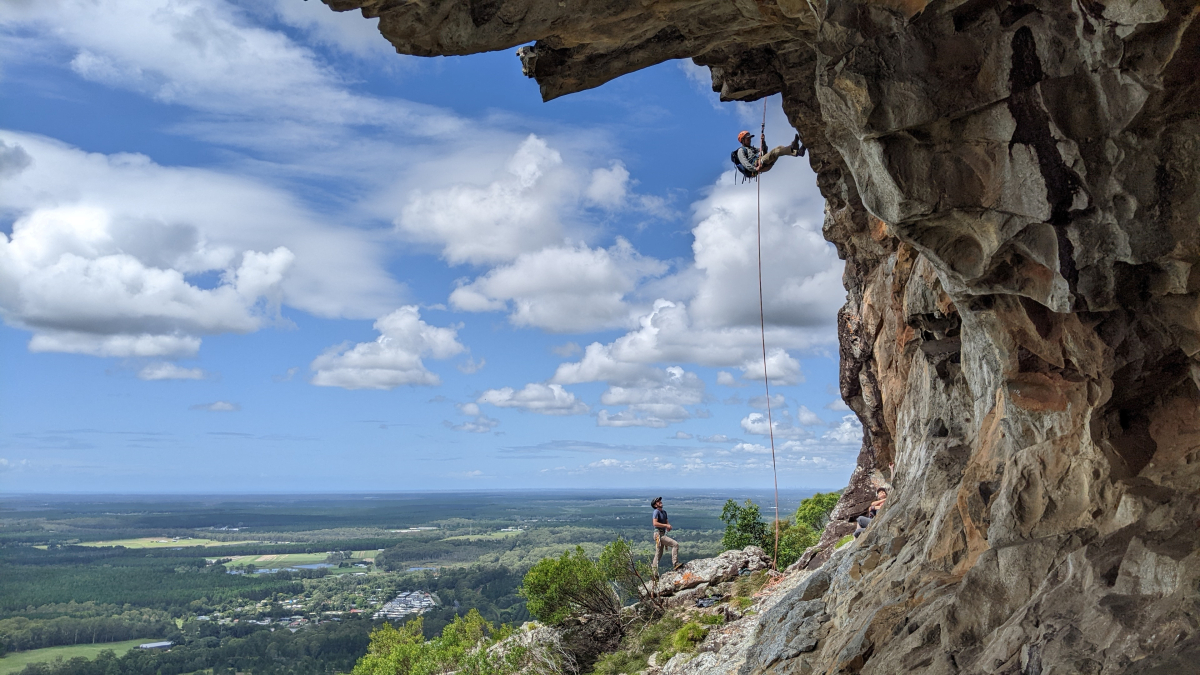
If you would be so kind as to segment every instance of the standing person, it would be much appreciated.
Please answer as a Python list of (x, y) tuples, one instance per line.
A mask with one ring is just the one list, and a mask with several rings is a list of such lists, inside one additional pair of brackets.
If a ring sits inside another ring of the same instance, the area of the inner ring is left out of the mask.
[(653, 560), (653, 570), (656, 577), (658, 573), (659, 563), (664, 547), (670, 547), (673, 569), (677, 569), (681, 566), (678, 561), (678, 555), (679, 543), (666, 535), (672, 528), (668, 521), (668, 516), (663, 506), (662, 497), (656, 497), (651, 501), (651, 505), (654, 510), (652, 516), (652, 522), (654, 530), (655, 546), (655, 554)]

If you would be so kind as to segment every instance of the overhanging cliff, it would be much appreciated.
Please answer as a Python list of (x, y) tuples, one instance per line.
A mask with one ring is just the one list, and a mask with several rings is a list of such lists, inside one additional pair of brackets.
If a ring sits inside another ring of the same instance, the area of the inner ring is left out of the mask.
[(708, 67), (724, 100), (750, 100), (781, 92), (786, 113), (807, 144), (827, 204), (824, 231), (846, 262), (847, 303), (839, 315), (842, 396), (864, 423), (865, 438), (857, 469), (837, 514), (851, 516), (868, 493), (876, 468), (896, 462), (895, 492), (877, 522), (855, 546), (830, 557), (836, 526), (806, 563), (832, 575), (823, 596), (781, 600), (775, 621), (763, 621), (743, 673), (1200, 673), (1200, 81), (1200, 25), (1197, 0), (954, 1), (724, 0), (324, 0), (336, 10), (362, 9), (401, 53), (421, 55), (464, 54), (537, 43), (521, 50), (522, 65), (549, 100), (666, 60), (687, 57)]

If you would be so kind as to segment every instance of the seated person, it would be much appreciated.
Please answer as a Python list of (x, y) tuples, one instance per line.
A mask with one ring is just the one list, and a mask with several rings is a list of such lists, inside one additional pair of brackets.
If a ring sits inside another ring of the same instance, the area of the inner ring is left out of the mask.
[(768, 152), (764, 146), (757, 148), (752, 144), (755, 136), (747, 131), (741, 131), (738, 136), (740, 146), (731, 157), (743, 176), (749, 178), (770, 170), (781, 156), (787, 155), (794, 156), (804, 156), (806, 148), (801, 146), (798, 133), (790, 145), (777, 147)]
[(859, 516), (857, 519), (858, 526), (853, 535), (856, 538), (868, 527), (878, 512), (879, 508), (883, 505), (887, 498), (888, 494), (887, 489), (883, 487), (879, 487), (877, 491), (878, 500), (872, 502), (867, 516)]

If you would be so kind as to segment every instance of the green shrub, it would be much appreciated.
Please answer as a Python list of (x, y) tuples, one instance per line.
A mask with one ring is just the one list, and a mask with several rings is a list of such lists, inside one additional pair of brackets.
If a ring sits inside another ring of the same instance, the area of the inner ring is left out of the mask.
[(673, 634), (683, 626), (683, 621), (673, 616), (668, 616), (657, 622), (647, 624), (637, 636), (638, 650), (648, 655), (658, 651), (663, 651), (669, 648)]
[(613, 585), (623, 600), (638, 600), (654, 607), (656, 613), (660, 613), (666, 608), (663, 600), (654, 593), (653, 573), (648, 564), (638, 559), (628, 541), (621, 537), (605, 546), (597, 562), (599, 570), (603, 577)]
[(814, 532), (819, 534), (828, 522), (830, 513), (836, 505), (841, 496), (840, 493), (833, 492), (829, 493), (819, 493), (802, 501), (795, 512), (794, 520), (797, 525), (806, 525)]
[(621, 650), (605, 654), (601, 656), (593, 667), (592, 674), (597, 675), (631, 675), (645, 669), (648, 663), (648, 655)]
[(768, 536), (767, 525), (763, 522), (758, 505), (747, 499), (743, 505), (739, 506), (734, 500), (730, 499), (725, 503), (720, 518), (726, 525), (725, 531), (722, 539), (722, 545), (726, 550), (739, 549), (752, 545), (766, 548), (769, 541), (773, 542), (773, 535)]
[(778, 569), (784, 569), (799, 559), (806, 549), (818, 543), (819, 539), (819, 534), (804, 523), (793, 525), (785, 520), (781, 525), (780, 543), (777, 560)]
[(699, 623), (707, 625), (719, 625), (724, 623), (725, 619), (724, 615), (720, 613), (714, 614), (704, 614), (699, 616)]
[(682, 653), (694, 651), (697, 644), (705, 639), (708, 633), (708, 629), (696, 622), (688, 622), (673, 634), (671, 645), (675, 652)]
[(424, 640), (422, 630), (422, 618), (418, 617), (396, 628), (387, 623), (371, 633), (368, 653), (359, 660), (351, 675), (434, 675), (453, 671), (463, 675), (513, 675), (523, 670), (526, 650), (515, 646), (502, 655), (489, 654), (486, 648), (511, 632), (505, 626), (498, 630), (473, 609), (464, 617), (458, 617), (444, 628), (440, 636), (428, 641)]
[(775, 560), (779, 569), (784, 569), (798, 560), (805, 550), (819, 542), (822, 531), (829, 520), (829, 515), (840, 497), (840, 493), (819, 493), (802, 501), (795, 513), (794, 524), (786, 519), (780, 522), (779, 548), (776, 556), (774, 549), (774, 538), (772, 532), (768, 532), (768, 539), (762, 547)]
[(599, 564), (586, 556), (582, 548), (577, 545), (574, 551), (566, 551), (558, 558), (545, 558), (534, 565), (525, 576), (519, 595), (526, 598), (528, 611), (544, 623), (551, 625), (559, 625), (572, 614), (583, 613), (614, 615), (620, 611), (620, 600), (609, 584), (608, 576)]

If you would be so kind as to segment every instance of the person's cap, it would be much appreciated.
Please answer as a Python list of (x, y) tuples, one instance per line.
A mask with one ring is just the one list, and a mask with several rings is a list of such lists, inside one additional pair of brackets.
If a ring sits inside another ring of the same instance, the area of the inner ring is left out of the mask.
[(738, 138), (739, 142), (743, 142), (747, 138), (753, 138), (754, 135), (747, 131), (743, 130), (738, 134)]
[(653, 499), (652, 499), (650, 503), (651, 506), (653, 506), (657, 503), (658, 503), (662, 501), (662, 497), (657, 497)]

